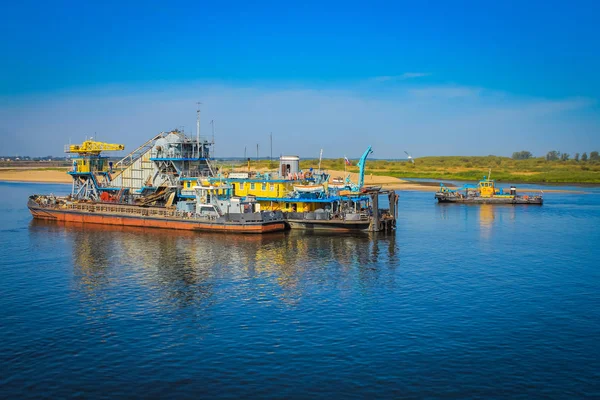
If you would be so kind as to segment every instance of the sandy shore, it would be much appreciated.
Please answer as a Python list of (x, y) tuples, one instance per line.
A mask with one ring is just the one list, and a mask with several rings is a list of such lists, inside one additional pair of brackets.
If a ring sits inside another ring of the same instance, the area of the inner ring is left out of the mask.
[[(440, 184), (430, 184), (411, 182), (394, 177), (373, 175), (366, 173), (364, 180), (364, 184), (367, 186), (380, 186), (383, 188), (397, 190), (408, 190), (429, 191), (434, 192), (438, 190)], [(344, 179), (347, 174), (343, 171), (338, 171), (330, 170), (328, 171), (332, 178), (336, 178), (338, 177)], [(358, 181), (358, 173), (350, 173), (350, 179), (354, 182)]]
[[(50, 183), (71, 183), (71, 177), (66, 173), (67, 169), (62, 170), (28, 169), (0, 169), (0, 181), (16, 181), (27, 182)], [(365, 185), (381, 186), (385, 188), (400, 190), (414, 190), (433, 191), (437, 190), (438, 185), (426, 185), (405, 181), (397, 178), (385, 176), (367, 175), (365, 178)], [(344, 171), (329, 171), (332, 177), (344, 177)], [(351, 180), (356, 182), (358, 178), (357, 173), (351, 173)]]
[[(71, 177), (66, 173), (67, 168), (62, 170), (58, 169), (0, 168), (0, 181), (14, 181), (25, 182), (48, 183), (65, 183), (70, 184), (72, 181)], [(438, 190), (439, 186), (437, 183), (411, 182), (394, 177), (366, 174), (364, 184), (368, 186), (380, 186), (383, 188), (397, 190), (422, 191), (434, 192)], [(566, 192), (585, 193), (585, 190), (547, 189), (540, 187), (540, 189), (549, 192)], [(336, 171), (330, 170), (329, 172), (332, 178), (339, 177), (343, 179), (345, 175), (344, 171)], [(354, 182), (358, 181), (358, 173), (350, 173), (350, 179)]]
[(45, 169), (0, 169), (0, 181), (17, 181), (26, 182), (49, 183), (71, 183), (72, 181), (71, 177), (66, 173), (67, 169), (62, 170), (57, 170), (53, 169), (49, 170)]

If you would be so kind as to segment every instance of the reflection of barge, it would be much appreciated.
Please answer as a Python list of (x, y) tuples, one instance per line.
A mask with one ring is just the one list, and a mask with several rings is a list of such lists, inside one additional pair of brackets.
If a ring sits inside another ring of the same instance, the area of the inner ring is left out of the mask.
[(458, 189), (451, 189), (440, 183), (440, 190), (434, 194), (439, 203), (487, 204), (510, 204), (539, 205), (543, 205), (543, 197), (541, 193), (529, 195), (530, 194), (518, 195), (515, 187), (511, 186), (510, 190), (507, 194), (501, 188), (496, 188), (494, 180), (485, 177), (476, 186), (470, 185), (466, 185)]

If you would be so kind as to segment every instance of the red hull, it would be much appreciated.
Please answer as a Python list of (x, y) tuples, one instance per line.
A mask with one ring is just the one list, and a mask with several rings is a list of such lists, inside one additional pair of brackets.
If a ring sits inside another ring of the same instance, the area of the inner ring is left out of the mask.
[(283, 221), (244, 223), (218, 223), (202, 222), (195, 220), (180, 220), (169, 218), (135, 216), (133, 215), (120, 215), (96, 213), (84, 212), (69, 210), (61, 210), (49, 208), (45, 208), (29, 207), (31, 213), (34, 218), (39, 219), (66, 222), (72, 222), (136, 227), (170, 229), (197, 231), (228, 232), (235, 233), (265, 233), (285, 230), (285, 225)]

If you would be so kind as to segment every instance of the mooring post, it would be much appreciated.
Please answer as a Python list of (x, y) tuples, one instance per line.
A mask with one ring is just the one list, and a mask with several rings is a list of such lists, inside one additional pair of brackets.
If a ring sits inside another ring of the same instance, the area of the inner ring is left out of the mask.
[(371, 231), (379, 231), (380, 229), (379, 216), (378, 197), (379, 193), (377, 192), (371, 192), (372, 205), (373, 213), (373, 217), (372, 222), (370, 228)]
[(396, 218), (396, 204), (395, 199), (396, 195), (394, 190), (388, 192), (388, 196), (390, 211), (390, 215), (394, 218), (394, 222)]

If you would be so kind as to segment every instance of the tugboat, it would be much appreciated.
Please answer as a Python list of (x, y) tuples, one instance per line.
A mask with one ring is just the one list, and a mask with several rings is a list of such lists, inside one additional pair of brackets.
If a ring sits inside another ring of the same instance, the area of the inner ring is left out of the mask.
[(489, 178), (489, 173), (487, 178), (486, 176), (476, 185), (465, 185), (461, 188), (455, 189), (450, 189), (441, 182), (439, 191), (434, 194), (439, 203), (487, 204), (510, 204), (539, 205), (543, 205), (543, 197), (542, 192), (530, 195), (531, 194), (518, 195), (515, 186), (511, 186), (507, 194), (503, 189), (495, 187), (495, 181)]
[[(379, 187), (364, 187), (365, 164), (368, 156), (372, 151), (370, 145), (357, 163), (359, 167), (358, 183), (351, 183), (348, 177), (345, 183), (340, 179), (333, 184), (329, 183), (330, 175), (320, 169), (304, 171), (300, 170), (300, 158), (296, 156), (281, 156), (278, 172), (251, 172), (248, 164), (248, 172), (232, 172), (223, 176), (214, 177), (209, 180), (214, 183), (223, 182), (233, 186), (235, 195), (242, 197), (253, 195), (263, 210), (282, 211), (288, 227), (295, 229), (340, 232), (376, 231), (390, 231), (395, 229), (398, 212), (398, 195), (392, 190), (383, 190)], [(381, 209), (380, 204), (388, 206)]]

